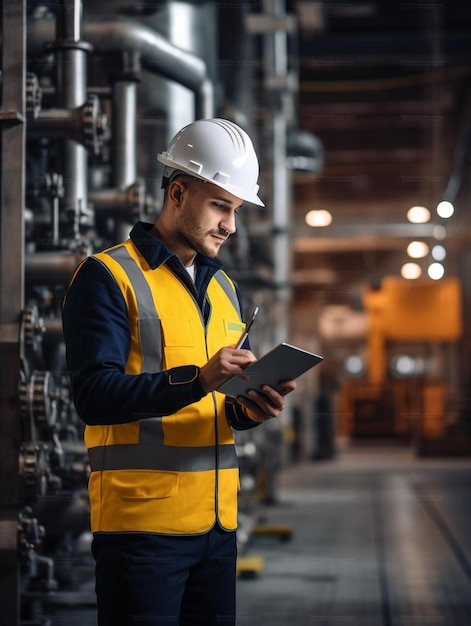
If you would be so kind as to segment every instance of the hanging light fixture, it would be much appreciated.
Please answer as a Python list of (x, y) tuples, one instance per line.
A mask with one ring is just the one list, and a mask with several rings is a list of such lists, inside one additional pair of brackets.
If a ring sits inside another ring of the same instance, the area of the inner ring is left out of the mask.
[(420, 241), (412, 241), (407, 247), (407, 254), (412, 258), (424, 258), (429, 253), (429, 249), (428, 245), (424, 242)]
[(406, 279), (411, 280), (417, 279), (421, 276), (422, 272), (421, 267), (416, 263), (405, 263), (401, 269), (401, 276)]
[(319, 210), (312, 210), (307, 213), (305, 217), (305, 221), (308, 226), (315, 227), (326, 227), (332, 223), (332, 216), (330, 212), (326, 210), (323, 209)]

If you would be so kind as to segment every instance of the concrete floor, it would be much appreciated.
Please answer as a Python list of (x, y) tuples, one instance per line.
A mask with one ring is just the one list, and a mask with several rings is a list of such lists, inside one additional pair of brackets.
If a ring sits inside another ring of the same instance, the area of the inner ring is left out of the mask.
[(259, 510), (259, 519), (270, 524), (288, 524), (292, 529), (292, 539), (287, 543), (270, 534), (254, 538), (243, 554), (264, 556), (264, 572), (256, 578), (238, 581), (238, 626), (253, 624), (262, 626), (471, 626), (471, 459), (459, 460), (417, 459), (409, 448), (363, 445), (342, 449), (334, 461), (299, 464), (285, 469), (280, 476), (277, 503)]
[[(266, 533), (252, 537), (241, 555), (263, 557), (264, 569), (256, 578), (238, 580), (238, 626), (471, 626), (471, 459), (455, 460), (418, 459), (408, 447), (369, 445), (342, 447), (334, 461), (307, 462), (287, 467), (279, 474), (277, 503), (269, 506), (256, 505), (257, 531), (267, 530), (267, 524), (284, 526), (292, 532), (290, 541), (283, 541), (276, 535)], [(74, 593), (56, 606), (42, 607), (41, 616), (49, 626), (96, 626), (91, 568), (91, 578), (83, 587), (81, 597)]]

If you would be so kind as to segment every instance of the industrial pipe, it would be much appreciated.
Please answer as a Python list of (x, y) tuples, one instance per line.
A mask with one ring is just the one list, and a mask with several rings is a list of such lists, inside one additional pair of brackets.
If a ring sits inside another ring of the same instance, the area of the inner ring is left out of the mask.
[(89, 197), (94, 206), (95, 215), (100, 216), (110, 216), (119, 217), (131, 223), (139, 219), (146, 209), (145, 186), (143, 179), (137, 179), (133, 184), (124, 189), (119, 189), (115, 188), (109, 189), (101, 189), (89, 192)]
[(54, 284), (59, 285), (68, 284), (73, 273), (79, 263), (87, 255), (82, 248), (72, 252), (68, 251), (38, 252), (25, 255), (25, 283), (38, 285), (43, 284)]
[[(195, 118), (210, 117), (214, 114), (214, 93), (212, 85), (208, 79), (206, 64), (200, 58), (173, 45), (157, 32), (143, 24), (118, 17), (97, 18), (84, 19), (82, 35), (91, 44), (95, 51), (105, 52), (133, 51), (140, 54), (142, 62), (150, 71), (181, 84), (195, 93)], [(45, 45), (54, 39), (54, 20), (30, 18), (27, 31), (28, 41), (28, 54), (35, 56), (44, 52)]]
[[(84, 105), (87, 99), (87, 54), (90, 50), (90, 46), (82, 41), (81, 35), (82, 19), (82, 3), (78, 0), (71, 2), (61, 0), (58, 4), (55, 23), (56, 27), (55, 37), (54, 41), (49, 40), (49, 49), (55, 53), (57, 58), (57, 88), (56, 92), (57, 104), (58, 108), (73, 110)], [(64, 209), (69, 218), (73, 236), (78, 235), (82, 214), (87, 212), (88, 208), (87, 183), (87, 166), (88, 154), (86, 148), (78, 142), (72, 139), (65, 139), (63, 148), (64, 152), (64, 176), (65, 186)]]

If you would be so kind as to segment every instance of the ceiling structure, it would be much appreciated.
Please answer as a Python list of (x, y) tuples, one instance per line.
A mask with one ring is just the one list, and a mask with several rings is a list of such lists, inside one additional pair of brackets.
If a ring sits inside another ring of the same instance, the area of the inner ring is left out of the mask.
[[(470, 133), (471, 105), (471, 12), (466, 2), (431, 0), (363, 0), (331, 2), (288, 1), (286, 11), (296, 15), (298, 23), (297, 40), (291, 63), (296, 63), (299, 80), (297, 111), (299, 128), (319, 136), (325, 148), (325, 163), (321, 174), (293, 173), (293, 239), (294, 251), (293, 290), (295, 300), (311, 300), (323, 292), (328, 302), (345, 302), (356, 286), (385, 274), (399, 274), (406, 257), (407, 243), (418, 238), (432, 243), (437, 233), (433, 226), (445, 224), (435, 213), (436, 204), (444, 198), (456, 202), (456, 213), (446, 226), (446, 247), (458, 249), (467, 243), (469, 227), (467, 217), (470, 192), (466, 185), (466, 163)], [(332, 224), (324, 228), (310, 228), (303, 220), (310, 209), (327, 209), (333, 216)], [(426, 205), (432, 213), (431, 223), (420, 225), (407, 223), (406, 212), (412, 205)]]

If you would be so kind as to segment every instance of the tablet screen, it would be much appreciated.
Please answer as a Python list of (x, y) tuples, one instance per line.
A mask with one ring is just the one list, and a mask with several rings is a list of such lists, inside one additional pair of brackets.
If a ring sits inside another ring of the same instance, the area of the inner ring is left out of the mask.
[(220, 386), (218, 391), (233, 397), (244, 395), (251, 389), (259, 390), (265, 384), (277, 389), (281, 381), (297, 378), (323, 360), (321, 356), (286, 343), (281, 343), (246, 369), (247, 380), (237, 376), (232, 377)]

